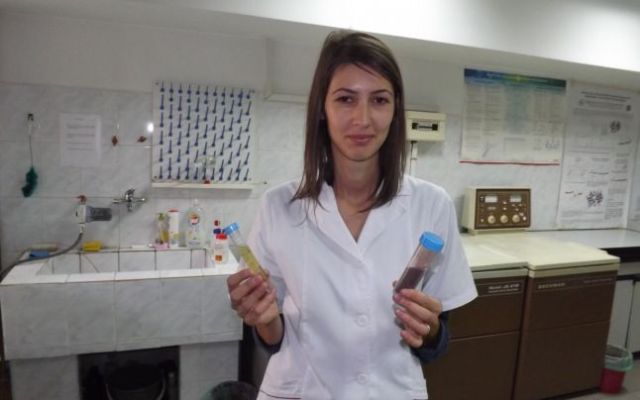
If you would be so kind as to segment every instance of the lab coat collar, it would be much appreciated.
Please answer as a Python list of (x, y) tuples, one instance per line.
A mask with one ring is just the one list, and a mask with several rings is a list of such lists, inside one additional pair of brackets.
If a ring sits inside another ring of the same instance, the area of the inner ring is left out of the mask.
[(339, 212), (334, 192), (332, 187), (324, 182), (319, 198), (319, 206), (310, 210), (313, 215), (310, 219), (327, 238), (353, 256), (362, 261), (365, 253), (375, 240), (379, 236), (386, 230), (388, 226), (408, 209), (411, 191), (411, 187), (408, 183), (408, 179), (404, 176), (399, 192), (391, 202), (370, 211), (357, 243), (354, 239)]

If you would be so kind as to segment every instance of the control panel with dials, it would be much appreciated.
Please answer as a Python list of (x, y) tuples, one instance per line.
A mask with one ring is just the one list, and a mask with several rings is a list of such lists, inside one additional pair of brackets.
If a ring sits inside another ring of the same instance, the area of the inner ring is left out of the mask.
[(462, 225), (471, 233), (496, 230), (523, 230), (531, 226), (531, 188), (513, 187), (467, 187), (465, 194), (462, 221)]

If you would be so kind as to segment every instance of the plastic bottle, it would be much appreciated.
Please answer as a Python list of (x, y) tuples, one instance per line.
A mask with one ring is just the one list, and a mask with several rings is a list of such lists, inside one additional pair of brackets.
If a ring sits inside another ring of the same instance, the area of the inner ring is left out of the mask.
[(214, 262), (217, 264), (222, 264), (227, 263), (228, 259), (229, 246), (228, 241), (227, 235), (223, 233), (219, 233), (215, 236), (214, 251)]
[(212, 251), (212, 255), (213, 253), (214, 246), (215, 244), (216, 236), (221, 233), (223, 231), (220, 225), (220, 221), (218, 219), (214, 219), (213, 224), (213, 228), (212, 235), (210, 238), (210, 247)]
[(237, 223), (232, 223), (223, 230), (230, 240), (229, 247), (231, 252), (242, 268), (248, 268), (255, 274), (262, 275), (266, 280), (267, 275), (264, 269), (262, 268), (240, 233)]
[(168, 248), (169, 244), (169, 235), (168, 218), (167, 214), (160, 212), (162, 213), (157, 213), (156, 220), (156, 230), (155, 249), (164, 249)]
[(170, 209), (167, 214), (168, 214), (169, 224), (169, 249), (175, 249), (180, 247), (180, 212), (176, 209)]
[(186, 220), (185, 239), (187, 246), (191, 248), (201, 248), (205, 245), (204, 236), (204, 212), (198, 203), (198, 199), (194, 199), (194, 203), (187, 211), (185, 216)]
[(414, 252), (402, 275), (395, 285), (394, 290), (396, 293), (405, 288), (414, 289), (420, 286), (427, 275), (427, 271), (429, 271), (434, 259), (441, 251), (444, 246), (444, 241), (436, 234), (429, 232), (424, 232), (420, 238), (419, 243)]

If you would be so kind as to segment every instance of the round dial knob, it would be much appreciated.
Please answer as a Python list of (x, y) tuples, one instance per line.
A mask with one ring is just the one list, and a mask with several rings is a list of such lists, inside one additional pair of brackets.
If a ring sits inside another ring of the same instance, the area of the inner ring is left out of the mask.
[(487, 218), (487, 222), (490, 224), (494, 224), (496, 221), (496, 219), (494, 215), (489, 215)]
[(518, 214), (514, 214), (512, 217), (512, 222), (515, 223), (519, 223), (520, 221), (520, 216)]
[(500, 222), (504, 224), (508, 222), (509, 222), (509, 218), (507, 217), (508, 216), (504, 214), (500, 216)]

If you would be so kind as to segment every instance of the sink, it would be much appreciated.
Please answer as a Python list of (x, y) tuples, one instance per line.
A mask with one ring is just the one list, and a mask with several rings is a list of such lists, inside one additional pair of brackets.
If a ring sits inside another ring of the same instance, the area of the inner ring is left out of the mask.
[(228, 263), (213, 265), (207, 249), (141, 250), (123, 248), (96, 252), (75, 252), (45, 260), (36, 260), (16, 266), (0, 284), (0, 302), (4, 332), (5, 355), (8, 360), (50, 357), (97, 352), (130, 350), (167, 346), (237, 340), (242, 338), (242, 322), (229, 306), (226, 285), (226, 277), (237, 270), (238, 264), (230, 254)]

